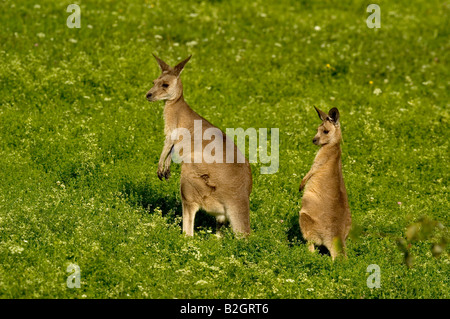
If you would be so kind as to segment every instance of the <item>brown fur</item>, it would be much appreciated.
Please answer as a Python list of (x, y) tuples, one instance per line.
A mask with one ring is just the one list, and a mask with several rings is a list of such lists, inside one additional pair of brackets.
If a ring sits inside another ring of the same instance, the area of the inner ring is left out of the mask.
[[(217, 218), (218, 225), (228, 220), (233, 230), (237, 234), (246, 235), (250, 233), (249, 200), (252, 187), (252, 178), (250, 166), (247, 160), (243, 163), (226, 163), (225, 156), (226, 144), (226, 136), (223, 132), (223, 163), (205, 163), (202, 159), (202, 163), (194, 163), (194, 120), (201, 120), (202, 126), (202, 133), (209, 128), (216, 127), (193, 111), (183, 98), (183, 89), (180, 74), (190, 57), (183, 61), (173, 68), (155, 56), (163, 73), (154, 81), (154, 85), (147, 94), (148, 101), (165, 100), (164, 116), (165, 126), (165, 140), (158, 167), (158, 177), (168, 179), (170, 175), (171, 151), (181, 140), (171, 140), (171, 134), (174, 129), (181, 128), (187, 128), (191, 135), (191, 163), (182, 162), (180, 184), (183, 215), (183, 232), (192, 237), (194, 230), (194, 220), (197, 211), (201, 208)], [(233, 142), (235, 160), (238, 154), (242, 155)], [(203, 140), (202, 150), (211, 141)]]
[(329, 250), (333, 260), (341, 252), (346, 256), (345, 244), (351, 225), (351, 216), (342, 171), (340, 142), (342, 138), (339, 120), (339, 111), (335, 108), (331, 109), (328, 114), (315, 108), (323, 123), (318, 127), (318, 132), (314, 138), (313, 143), (321, 146), (316, 156), (312, 167), (303, 179), (300, 186), (300, 191), (304, 189), (299, 219), (300, 226), (303, 236), (309, 243), (309, 250), (314, 252), (314, 244), (323, 245)]

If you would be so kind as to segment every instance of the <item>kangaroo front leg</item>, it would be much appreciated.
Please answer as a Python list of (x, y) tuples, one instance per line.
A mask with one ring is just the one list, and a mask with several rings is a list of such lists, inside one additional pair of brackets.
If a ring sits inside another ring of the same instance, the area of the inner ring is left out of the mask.
[(165, 175), (164, 175), (167, 180), (170, 176), (170, 167), (172, 160), (172, 154), (173, 146), (169, 152), (169, 155), (166, 157), (163, 168), (164, 168)]
[(166, 139), (160, 158), (158, 166), (158, 172), (157, 170), (158, 178), (162, 181), (163, 177), (167, 180), (170, 176), (171, 152), (173, 147), (173, 143), (168, 139)]
[(299, 189), (300, 193), (304, 188), (306, 184), (313, 174), (313, 170), (310, 170), (305, 176), (302, 180), (300, 185)]

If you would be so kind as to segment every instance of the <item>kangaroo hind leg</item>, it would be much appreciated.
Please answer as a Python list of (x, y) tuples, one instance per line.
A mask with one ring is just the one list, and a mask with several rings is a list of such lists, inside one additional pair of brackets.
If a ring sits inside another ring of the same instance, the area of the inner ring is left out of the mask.
[(198, 211), (199, 207), (199, 206), (193, 203), (188, 203), (185, 201), (183, 201), (182, 206), (182, 215), (183, 233), (184, 233), (189, 236), (193, 236), (194, 232), (194, 223), (196, 212)]
[(250, 234), (250, 219), (249, 204), (248, 200), (246, 201), (238, 201), (234, 202), (227, 206), (226, 211), (227, 219), (229, 220), (234, 233), (236, 234), (243, 235), (244, 237)]

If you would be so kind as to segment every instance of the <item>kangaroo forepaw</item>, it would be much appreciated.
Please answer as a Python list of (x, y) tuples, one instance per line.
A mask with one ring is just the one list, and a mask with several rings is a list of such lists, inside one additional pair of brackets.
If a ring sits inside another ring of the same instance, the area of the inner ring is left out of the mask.
[(306, 183), (301, 182), (303, 183), (300, 184), (299, 191), (300, 192), (302, 192), (304, 188)]
[(170, 169), (162, 170), (158, 169), (157, 174), (159, 179), (162, 180), (163, 180), (163, 178), (167, 180), (169, 179), (170, 175)]
[(171, 174), (169, 169), (165, 171), (164, 174), (165, 179), (168, 180), (169, 179)]

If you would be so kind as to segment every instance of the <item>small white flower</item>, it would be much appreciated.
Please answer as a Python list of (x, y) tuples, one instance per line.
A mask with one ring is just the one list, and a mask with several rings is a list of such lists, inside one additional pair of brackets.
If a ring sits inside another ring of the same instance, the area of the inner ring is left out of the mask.
[(319, 26), (315, 26), (314, 29), (316, 31), (320, 31), (321, 29), (321, 27)]
[(10, 247), (10, 250), (12, 254), (21, 254), (24, 249), (23, 247), (17, 246), (14, 246)]
[(73, 43), (77, 43), (77, 40), (72, 38), (68, 40), (70, 41), (69, 42)]
[(111, 98), (107, 97), (106, 98), (105, 96), (104, 101), (111, 101)]
[(307, 288), (306, 290), (310, 292), (314, 291), (314, 288)]
[(200, 280), (195, 283), (197, 285), (204, 285), (208, 284), (208, 282), (204, 280)]
[(286, 279), (286, 282), (293, 283), (296, 281), (292, 279)]
[(198, 43), (198, 42), (194, 40), (194, 41), (187, 42), (186, 45), (190, 47), (196, 46)]
[(164, 38), (160, 35), (156, 34), (154, 37), (156, 37), (154, 38), (159, 40)]
[(377, 95), (377, 96), (382, 93), (382, 90), (379, 88), (375, 88), (373, 92), (373, 94)]
[(42, 38), (46, 37), (45, 36), (45, 34), (41, 32), (39, 33), (37, 33), (37, 37)]

